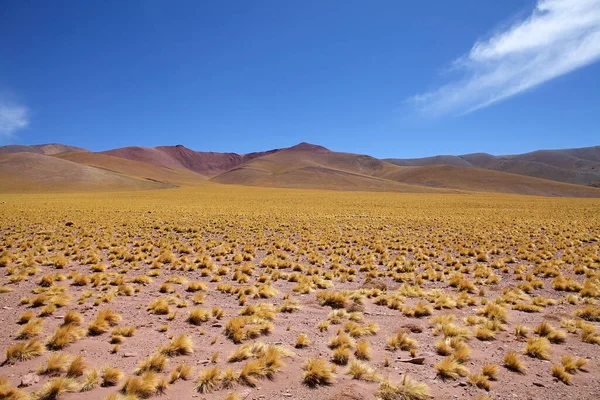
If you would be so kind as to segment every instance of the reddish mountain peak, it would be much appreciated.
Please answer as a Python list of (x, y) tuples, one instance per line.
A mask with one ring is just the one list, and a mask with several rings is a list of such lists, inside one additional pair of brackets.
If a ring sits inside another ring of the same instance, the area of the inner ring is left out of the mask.
[(330, 152), (330, 150), (322, 146), (309, 143), (305, 142), (302, 142), (294, 146), (288, 148), (287, 150), (306, 151), (315, 151), (326, 152)]

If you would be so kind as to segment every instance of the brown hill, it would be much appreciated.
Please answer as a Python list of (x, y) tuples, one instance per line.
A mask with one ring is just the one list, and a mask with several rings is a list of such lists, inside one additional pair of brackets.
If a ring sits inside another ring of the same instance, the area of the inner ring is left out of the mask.
[(346, 153), (333, 152), (323, 147), (305, 143), (301, 144), (261, 157), (249, 161), (238, 167), (212, 178), (212, 182), (260, 186), (348, 190), (419, 192), (432, 192), (449, 191), (402, 183), (380, 178), (375, 175), (397, 167), (369, 156)]
[(142, 161), (159, 167), (187, 169), (206, 176), (213, 176), (236, 167), (247, 161), (279, 151), (277, 150), (272, 150), (264, 152), (258, 152), (246, 154), (209, 152), (198, 152), (185, 147), (181, 145), (176, 146), (160, 146), (152, 148), (136, 147), (129, 147), (116, 149), (102, 152), (104, 154), (136, 161)]
[(424, 185), (441, 188), (449, 188), (473, 191), (495, 192), (547, 196), (582, 197), (600, 197), (600, 189), (565, 183), (504, 172), (494, 171), (479, 168), (448, 165), (430, 165), (432, 166), (409, 167), (398, 167), (398, 169), (387, 172), (381, 176), (387, 179), (413, 184)]
[(20, 192), (75, 191), (106, 191), (154, 189), (173, 187), (171, 185), (133, 178), (66, 160), (33, 152), (16, 153), (0, 155), (0, 186), (3, 193)]
[(88, 150), (82, 148), (60, 144), (54, 143), (49, 144), (31, 145), (30, 146), (24, 145), (12, 145), (0, 146), (0, 155), (7, 154), (17, 153), (22, 152), (28, 152), (47, 155), (53, 155), (73, 151), (83, 152), (87, 152)]
[(573, 185), (478, 168), (457, 166), (439, 166), (401, 167), (369, 156), (347, 153), (333, 152), (321, 147), (306, 144), (302, 144), (245, 163), (240, 166), (213, 178), (213, 182), (263, 186), (342, 189), (347, 190), (380, 190), (421, 192), (428, 188), (436, 188), (444, 191), (453, 190), (481, 191), (555, 196), (600, 197), (600, 190)]
[(490, 170), (506, 172), (580, 185), (600, 187), (600, 146), (582, 148), (555, 150), (541, 150), (523, 154), (498, 156), (482, 153), (469, 154), (458, 156), (439, 156), (414, 159), (391, 159), (385, 160), (397, 165), (404, 166), (449, 165), (484, 168)]
[(68, 160), (79, 164), (91, 166), (112, 172), (144, 180), (148, 180), (156, 182), (184, 186), (196, 185), (206, 180), (206, 177), (189, 170), (181, 168), (173, 168), (159, 167), (145, 162), (129, 160), (100, 153), (86, 152), (68, 152), (57, 155), (60, 159)]

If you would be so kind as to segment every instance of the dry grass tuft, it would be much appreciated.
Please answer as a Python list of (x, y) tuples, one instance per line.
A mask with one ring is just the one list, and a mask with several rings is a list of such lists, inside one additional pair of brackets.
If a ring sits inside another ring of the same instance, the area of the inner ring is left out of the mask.
[(308, 359), (303, 368), (304, 372), (302, 378), (303, 383), (310, 387), (315, 387), (321, 385), (330, 385), (334, 383), (335, 375), (332, 368), (326, 360), (318, 358), (308, 358)]
[(32, 339), (27, 342), (19, 342), (14, 344), (10, 346), (6, 349), (6, 362), (13, 363), (17, 361), (23, 361), (30, 360), (39, 356), (44, 353), (44, 348), (43, 344), (36, 340)]
[(546, 360), (550, 360), (550, 341), (546, 338), (543, 337), (539, 338), (528, 338), (524, 353), (532, 357), (541, 359)]
[(505, 356), (503, 362), (505, 367), (513, 372), (524, 373), (526, 368), (524, 363), (520, 359), (517, 353), (513, 351), (509, 351)]
[(426, 400), (430, 398), (430, 389), (426, 384), (413, 380), (405, 373), (401, 385), (396, 385), (387, 379), (382, 380), (377, 392), (377, 396), (383, 400)]
[(552, 366), (552, 376), (556, 378), (560, 381), (565, 384), (570, 385), (572, 375), (566, 371), (566, 370), (564, 366), (559, 364), (556, 364)]
[(35, 393), (35, 398), (39, 400), (53, 400), (58, 398), (64, 393), (71, 393), (79, 391), (81, 388), (80, 384), (75, 380), (71, 378), (63, 377), (56, 377), (58, 378), (53, 378), (44, 384), (40, 390)]
[(219, 371), (217, 367), (211, 367), (201, 371), (198, 376), (196, 382), (196, 390), (201, 393), (208, 393), (216, 389), (219, 382), (221, 378)]
[(194, 353), (193, 347), (193, 343), (191, 339), (188, 335), (182, 334), (175, 338), (167, 345), (161, 348), (160, 349), (160, 353), (167, 356), (172, 357), (170, 356), (187, 355)]

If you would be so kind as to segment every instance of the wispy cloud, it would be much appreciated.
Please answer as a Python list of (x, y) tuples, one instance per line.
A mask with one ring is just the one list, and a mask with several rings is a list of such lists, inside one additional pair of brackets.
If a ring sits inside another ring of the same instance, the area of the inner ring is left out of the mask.
[(461, 77), (433, 91), (414, 96), (410, 99), (423, 114), (432, 115), (466, 114), (506, 99), (562, 75), (594, 62), (600, 59), (600, 0), (539, 0), (530, 16), (482, 41), (477, 41), (468, 53), (454, 61), (453, 65)]
[(28, 114), (28, 110), (25, 106), (0, 98), (0, 138), (8, 138), (15, 132), (28, 126), (29, 122)]

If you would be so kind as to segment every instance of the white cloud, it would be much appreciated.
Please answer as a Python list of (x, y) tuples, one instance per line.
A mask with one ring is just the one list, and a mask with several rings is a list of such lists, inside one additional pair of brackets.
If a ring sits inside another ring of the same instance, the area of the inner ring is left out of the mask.
[(5, 137), (9, 137), (16, 131), (27, 127), (29, 123), (28, 114), (28, 109), (24, 106), (0, 99), (0, 138)]
[(562, 75), (594, 62), (600, 59), (600, 0), (539, 0), (536, 7), (528, 18), (513, 25), (506, 30), (494, 34), (486, 40), (476, 42), (469, 52), (453, 62), (456, 69), (464, 74), (461, 78), (450, 82), (436, 90), (415, 96), (410, 99), (419, 110), (429, 115), (460, 114), (468, 113), (508, 98)]

